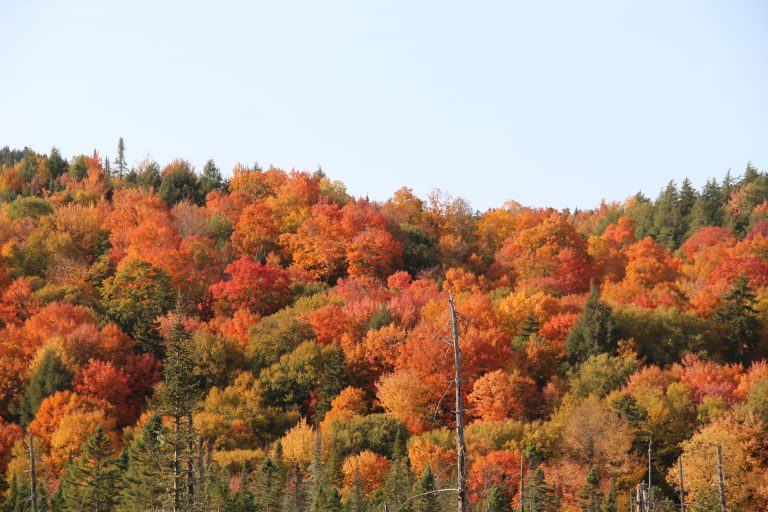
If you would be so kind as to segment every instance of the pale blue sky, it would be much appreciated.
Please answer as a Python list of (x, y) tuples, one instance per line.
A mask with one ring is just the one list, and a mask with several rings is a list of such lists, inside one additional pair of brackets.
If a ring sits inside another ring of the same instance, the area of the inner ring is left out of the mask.
[(602, 199), (622, 199), (641, 189), (653, 197), (668, 180), (690, 176), (698, 187), (710, 176), (721, 177), (730, 166), (739, 174), (750, 159), (761, 169), (768, 168), (768, 1), (519, 2), (379, 1), (213, 1), (3, 0), (0, 6), (0, 144), (46, 151), (56, 144), (67, 157), (96, 149), (113, 158), (118, 137), (124, 136), (131, 164), (149, 155), (163, 163), (179, 155), (200, 168), (210, 156), (228, 173), (235, 162), (314, 170), (320, 164), (331, 177), (345, 181), (351, 193), (383, 200), (402, 185), (410, 186), (423, 198), (434, 186), (466, 198), (481, 211), (511, 198), (527, 205), (594, 207)]

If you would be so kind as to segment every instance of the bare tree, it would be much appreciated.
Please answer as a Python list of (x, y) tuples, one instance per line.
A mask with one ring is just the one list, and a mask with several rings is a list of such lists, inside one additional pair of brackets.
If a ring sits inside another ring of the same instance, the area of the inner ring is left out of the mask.
[(466, 512), (468, 503), (466, 486), (467, 482), (466, 471), (466, 448), (464, 436), (463, 413), (463, 409), (461, 391), (461, 354), (459, 344), (459, 340), (457, 316), (454, 304), (452, 291), (449, 291), (449, 305), (451, 317), (453, 336), (453, 344), (455, 364), (455, 385), (456, 407), (456, 430), (457, 452), (457, 508), (458, 512)]

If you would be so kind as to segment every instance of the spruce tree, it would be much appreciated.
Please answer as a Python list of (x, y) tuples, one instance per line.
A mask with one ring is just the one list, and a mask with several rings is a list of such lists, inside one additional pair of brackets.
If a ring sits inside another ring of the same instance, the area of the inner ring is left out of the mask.
[(712, 179), (707, 181), (701, 193), (696, 199), (689, 217), (688, 228), (688, 237), (703, 227), (710, 226), (722, 226), (723, 222), (723, 203), (722, 190), (716, 180)]
[(616, 494), (615, 489), (612, 485), (608, 493), (605, 498), (601, 508), (601, 512), (618, 512), (616, 500)]
[(494, 484), (489, 490), (485, 498), (485, 508), (486, 512), (510, 512), (510, 498), (504, 494), (498, 484)]
[(354, 467), (352, 497), (348, 509), (352, 512), (364, 512), (365, 506), (365, 498), (359, 472), (359, 464)]
[(50, 349), (45, 351), (39, 365), (32, 376), (28, 385), (21, 396), (18, 408), (19, 417), (23, 425), (29, 424), (33, 419), (43, 399), (59, 391), (70, 389), (72, 381), (73, 374), (64, 364), (60, 356), (55, 350)]
[(670, 181), (666, 188), (662, 191), (655, 203), (655, 207), (653, 229), (656, 240), (662, 245), (673, 250), (678, 247), (685, 232), (685, 226), (681, 215), (679, 194), (676, 185), (674, 181)]
[(206, 163), (203, 169), (199, 182), (200, 190), (203, 197), (207, 196), (207, 194), (214, 190), (219, 190), (223, 188), (224, 184), (222, 174), (215, 164), (213, 159), (209, 159)]
[(91, 510), (95, 512), (109, 512), (114, 509), (118, 487), (119, 471), (116, 465), (111, 442), (100, 425), (95, 434), (85, 442), (81, 455), (70, 463), (65, 479), (64, 497), (68, 508), (72, 510)]
[(617, 340), (615, 324), (610, 306), (601, 302), (598, 287), (592, 282), (590, 293), (583, 312), (580, 318), (570, 331), (566, 341), (566, 349), (569, 362), (574, 365), (580, 364), (593, 355), (604, 353), (615, 355), (617, 347)]
[(559, 504), (553, 488), (547, 486), (544, 473), (540, 466), (533, 474), (525, 488), (525, 502), (526, 510), (530, 512), (554, 512), (559, 510)]
[(127, 449), (128, 460), (123, 479), (124, 486), (120, 496), (120, 503), (117, 509), (122, 512), (158, 512), (162, 510), (166, 501), (169, 485), (167, 477), (169, 468), (169, 461), (168, 446), (162, 441), (168, 437), (168, 431), (163, 427), (160, 415), (154, 414), (144, 423), (141, 430)]
[[(190, 448), (192, 432), (192, 410), (197, 401), (199, 393), (194, 375), (194, 363), (191, 356), (191, 338), (182, 325), (182, 312), (179, 297), (172, 326), (166, 340), (166, 358), (163, 373), (163, 380), (157, 389), (158, 404), (161, 412), (173, 418), (173, 431), (171, 435), (173, 452), (172, 456), (173, 492), (173, 507), (176, 511), (180, 510), (182, 500), (185, 496), (189, 505), (193, 499), (192, 484), (193, 473), (188, 469), (192, 467)], [(182, 471), (183, 460), (186, 450), (188, 471)], [(187, 476), (186, 482), (183, 481), (183, 473)]]
[(601, 512), (603, 498), (603, 494), (599, 489), (599, 478), (595, 468), (590, 468), (586, 478), (585, 483), (581, 489), (579, 495), (579, 506), (581, 511), (586, 512)]
[(746, 276), (740, 276), (723, 300), (715, 315), (723, 338), (725, 348), (724, 355), (729, 361), (748, 364), (755, 353), (756, 346), (759, 340), (759, 323), (755, 307), (756, 303), (756, 296), (750, 287)]
[[(412, 495), (417, 497), (413, 498), (411, 508), (413, 512), (439, 512), (440, 510), (436, 493), (428, 494), (424, 494), (435, 491), (435, 482), (433, 474), (429, 465), (427, 465), (424, 470), (420, 479), (414, 484)], [(417, 496), (423, 494), (423, 496)]]

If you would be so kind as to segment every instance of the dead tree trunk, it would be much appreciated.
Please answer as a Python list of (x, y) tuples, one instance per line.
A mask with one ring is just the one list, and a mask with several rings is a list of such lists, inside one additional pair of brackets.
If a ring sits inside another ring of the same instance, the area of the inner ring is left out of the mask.
[(31, 486), (30, 490), (32, 507), (32, 512), (38, 512), (37, 488), (36, 469), (35, 451), (32, 432), (30, 430), (28, 437), (28, 443), (30, 480)]
[(453, 301), (453, 294), (449, 291), (449, 304), (451, 316), (453, 336), (453, 344), (455, 364), (456, 419), (457, 457), (457, 508), (458, 512), (466, 512), (468, 504), (466, 486), (466, 449), (464, 436), (463, 413), (461, 386), (461, 356), (459, 344), (458, 325), (456, 312)]
[(647, 490), (647, 511), (652, 512), (652, 505), (653, 501), (652, 488), (652, 441), (649, 437), (648, 452), (648, 483)]
[(721, 447), (719, 443), (717, 445), (717, 461), (719, 484), (719, 495), (721, 508), (721, 512), (727, 512), (724, 479), (722, 460)]

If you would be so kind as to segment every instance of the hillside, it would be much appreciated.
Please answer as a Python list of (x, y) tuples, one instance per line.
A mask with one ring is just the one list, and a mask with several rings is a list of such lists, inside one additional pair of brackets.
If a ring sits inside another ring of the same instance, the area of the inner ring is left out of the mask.
[[(716, 450), (721, 449), (728, 509), (748, 512), (768, 509), (768, 174), (749, 164), (743, 174), (709, 180), (701, 190), (671, 181), (655, 200), (641, 194), (584, 211), (527, 208), (513, 201), (483, 213), (437, 190), (424, 199), (403, 188), (382, 204), (349, 196), (344, 185), (321, 172), (236, 167), (227, 180), (211, 160), (198, 173), (188, 161), (176, 160), (163, 167), (150, 160), (129, 169), (121, 152), (113, 163), (97, 154), (65, 158), (54, 148), (48, 154), (5, 148), (0, 151), (0, 460), (4, 512), (30, 510), (30, 438), (35, 451), (37, 501), (52, 510), (376, 511), (397, 509), (408, 497), (455, 485), (456, 477), (448, 291), (452, 291), (458, 308), (471, 505), (475, 511), (517, 511), (522, 487), (527, 511), (628, 510), (630, 495), (648, 480), (648, 440), (652, 448), (651, 494), (657, 511), (679, 509), (679, 461), (690, 511), (720, 510)], [(401, 510), (421, 512), (455, 509), (452, 492), (422, 494)]]

